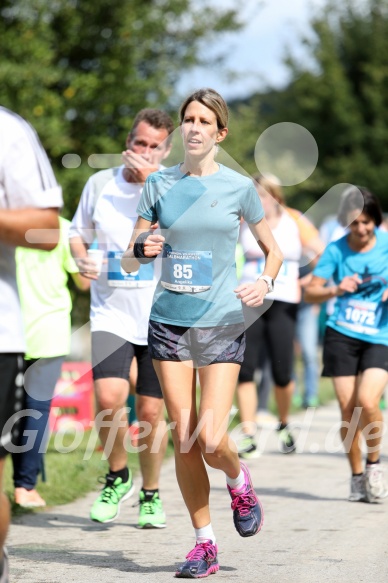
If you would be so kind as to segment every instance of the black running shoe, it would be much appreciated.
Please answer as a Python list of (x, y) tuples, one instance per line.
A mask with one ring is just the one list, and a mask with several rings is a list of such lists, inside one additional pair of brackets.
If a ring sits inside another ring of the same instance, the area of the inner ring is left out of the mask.
[(245, 464), (241, 463), (241, 468), (244, 474), (245, 479), (245, 483), (243, 488), (239, 490), (235, 490), (227, 486), (232, 500), (231, 507), (233, 511), (233, 518), (235, 527), (240, 536), (245, 537), (249, 537), (254, 535), (260, 531), (263, 523), (264, 514), (262, 506), (253, 488), (249, 471)]
[(188, 553), (186, 557), (186, 561), (180, 566), (176, 572), (175, 576), (179, 578), (204, 578), (211, 574), (216, 573), (219, 569), (219, 565), (217, 555), (218, 550), (217, 545), (213, 544), (212, 540), (208, 540), (202, 543), (196, 543), (195, 548)]

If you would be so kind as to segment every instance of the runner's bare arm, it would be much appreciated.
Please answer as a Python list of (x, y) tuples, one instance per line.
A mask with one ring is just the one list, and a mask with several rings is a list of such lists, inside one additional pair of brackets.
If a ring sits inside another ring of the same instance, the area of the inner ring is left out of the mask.
[(37, 208), (27, 207), (20, 209), (0, 209), (0, 240), (14, 246), (20, 246), (45, 250), (49, 251), (55, 248), (59, 240), (58, 208)]
[[(283, 261), (283, 255), (265, 219), (253, 224), (249, 224), (250, 229), (258, 244), (262, 250), (265, 256), (265, 267), (262, 275), (268, 276), (274, 280), (278, 274)], [(262, 305), (265, 296), (268, 292), (268, 285), (264, 280), (259, 278), (256, 282), (251, 284), (245, 283), (238, 286), (234, 291), (244, 304), (250, 307), (257, 307)]]
[(310, 283), (304, 288), (304, 300), (309, 303), (322, 303), (334, 297), (342, 296), (345, 292), (352, 293), (356, 291), (361, 281), (357, 273), (353, 275), (344, 277), (342, 281), (338, 285), (326, 286), (327, 280), (321, 277), (313, 276)]

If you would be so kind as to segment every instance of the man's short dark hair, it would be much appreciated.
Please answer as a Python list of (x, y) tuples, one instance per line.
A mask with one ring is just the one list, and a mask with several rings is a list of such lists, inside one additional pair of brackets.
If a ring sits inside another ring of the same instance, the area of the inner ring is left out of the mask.
[(143, 121), (147, 123), (152, 127), (156, 129), (166, 129), (169, 135), (167, 139), (167, 145), (171, 142), (172, 137), (172, 133), (174, 130), (174, 123), (170, 116), (165, 112), (159, 109), (145, 108), (138, 112), (134, 120), (130, 135), (134, 134), (137, 127)]

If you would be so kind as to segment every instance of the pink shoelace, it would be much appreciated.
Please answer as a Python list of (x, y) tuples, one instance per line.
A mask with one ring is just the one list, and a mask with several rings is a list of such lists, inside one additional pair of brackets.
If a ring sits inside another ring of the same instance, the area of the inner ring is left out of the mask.
[(187, 554), (186, 559), (191, 560), (197, 560), (206, 559), (207, 557), (211, 560), (216, 558), (216, 550), (215, 545), (213, 545), (211, 541), (206, 541), (202, 543), (197, 543), (194, 549), (193, 549)]
[(251, 507), (255, 506), (257, 502), (256, 496), (253, 492), (251, 486), (241, 493), (235, 490), (230, 490), (233, 497), (231, 504), (232, 510), (237, 510), (241, 516), (245, 516), (249, 514)]

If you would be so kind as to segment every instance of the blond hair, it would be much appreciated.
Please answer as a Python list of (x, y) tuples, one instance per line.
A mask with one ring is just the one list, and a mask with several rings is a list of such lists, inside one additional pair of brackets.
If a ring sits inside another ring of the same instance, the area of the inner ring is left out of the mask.
[(257, 183), (281, 205), (285, 205), (285, 201), (281, 184), (280, 180), (274, 175), (268, 173), (264, 174), (256, 174), (252, 177)]

